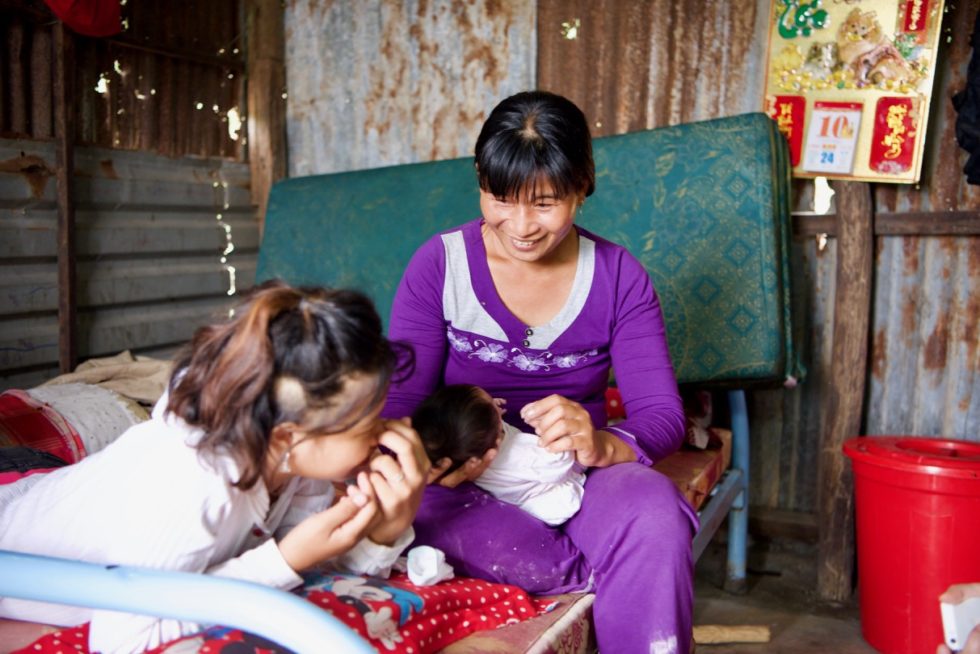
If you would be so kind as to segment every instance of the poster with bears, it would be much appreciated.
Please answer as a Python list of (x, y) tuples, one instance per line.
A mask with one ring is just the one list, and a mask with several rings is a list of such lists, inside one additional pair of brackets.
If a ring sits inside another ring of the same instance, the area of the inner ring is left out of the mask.
[(918, 183), (944, 11), (944, 0), (775, 0), (771, 4), (765, 87), (765, 110), (776, 122), (789, 143), (794, 176), (881, 182)]

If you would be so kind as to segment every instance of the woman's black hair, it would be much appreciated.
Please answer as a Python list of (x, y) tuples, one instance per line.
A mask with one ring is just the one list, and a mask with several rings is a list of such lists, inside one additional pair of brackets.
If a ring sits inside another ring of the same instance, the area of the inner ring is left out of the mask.
[(595, 175), (590, 130), (583, 112), (567, 98), (545, 91), (526, 91), (506, 98), (493, 109), (483, 126), (475, 146), (475, 161), (480, 189), (498, 198), (522, 198), (534, 200), (539, 182), (548, 182), (557, 198), (561, 200), (571, 194), (591, 195), (595, 188)]
[[(324, 434), (349, 428), (382, 402), (399, 361), (411, 361), (411, 356), (399, 356), (383, 334), (382, 323), (371, 301), (360, 292), (312, 287), (293, 287), (275, 280), (254, 287), (228, 321), (201, 327), (178, 357), (170, 384), (169, 410), (204, 433), (197, 450), (211, 454), (221, 451), (234, 457), (242, 469), (236, 485), (247, 490), (259, 479), (274, 425), (289, 421)], [(370, 399), (347, 397), (342, 393), (351, 376), (366, 375), (374, 382)], [(306, 424), (322, 416), (330, 416), (331, 424)]]
[(477, 386), (465, 384), (443, 386), (425, 399), (412, 414), (412, 427), (418, 432), (430, 461), (436, 463), (447, 457), (453, 462), (442, 476), (457, 469), (471, 458), (483, 456), (488, 449), (496, 446), (501, 427), (501, 419), (498, 409)]

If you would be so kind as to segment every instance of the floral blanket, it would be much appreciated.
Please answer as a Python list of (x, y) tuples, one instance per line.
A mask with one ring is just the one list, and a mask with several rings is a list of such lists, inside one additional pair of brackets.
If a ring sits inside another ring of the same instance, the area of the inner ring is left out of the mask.
[[(519, 622), (549, 611), (553, 602), (534, 599), (517, 587), (464, 578), (453, 579), (431, 586), (414, 586), (403, 573), (398, 573), (387, 579), (335, 573), (318, 573), (305, 576), (305, 584), (296, 592), (311, 602), (329, 612), (367, 639), (379, 652), (394, 654), (417, 654), (438, 651), (472, 633)], [(187, 654), (195, 652), (211, 654), (283, 654), (290, 651), (258, 636), (236, 629), (215, 626), (153, 649), (151, 654)], [(48, 634), (13, 654), (51, 654), (68, 651), (88, 653), (88, 624)]]

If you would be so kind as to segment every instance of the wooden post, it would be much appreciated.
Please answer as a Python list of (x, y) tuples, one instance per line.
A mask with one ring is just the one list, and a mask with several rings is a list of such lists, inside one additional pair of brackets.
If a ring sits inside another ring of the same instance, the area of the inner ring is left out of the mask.
[(74, 44), (72, 36), (63, 23), (59, 22), (54, 27), (55, 68), (54, 73), (54, 110), (56, 145), (56, 167), (58, 223), (57, 242), (58, 280), (59, 366), (62, 373), (72, 372), (77, 362), (76, 306), (76, 273), (74, 209), (72, 191), (72, 181), (74, 169), (74, 152), (75, 124), (73, 78)]
[(853, 488), (851, 469), (842, 451), (843, 442), (861, 432), (867, 368), (873, 261), (873, 212), (870, 185), (862, 182), (834, 183), (837, 203), (837, 263), (831, 376), (827, 405), (827, 427), (820, 450), (818, 466), (818, 518), (819, 539), (817, 576), (819, 596), (825, 600), (844, 601), (852, 595), (854, 560)]
[(247, 60), (248, 138), (247, 148), (251, 175), (251, 198), (258, 208), (260, 232), (263, 226), (269, 191), (273, 183), (286, 175), (285, 99), (284, 32), (284, 20), (281, 0), (248, 0), (246, 26), (248, 36), (246, 56)]

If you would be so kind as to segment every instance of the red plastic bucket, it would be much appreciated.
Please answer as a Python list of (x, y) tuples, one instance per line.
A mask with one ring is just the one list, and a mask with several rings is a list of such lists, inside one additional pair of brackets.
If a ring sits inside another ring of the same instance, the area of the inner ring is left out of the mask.
[(938, 596), (952, 583), (980, 582), (980, 443), (945, 439), (906, 437), (868, 437), (853, 438), (844, 443), (843, 450), (852, 460), (855, 483), (859, 597), (862, 631), (867, 642), (884, 654), (917, 654), (934, 651), (943, 638)]

